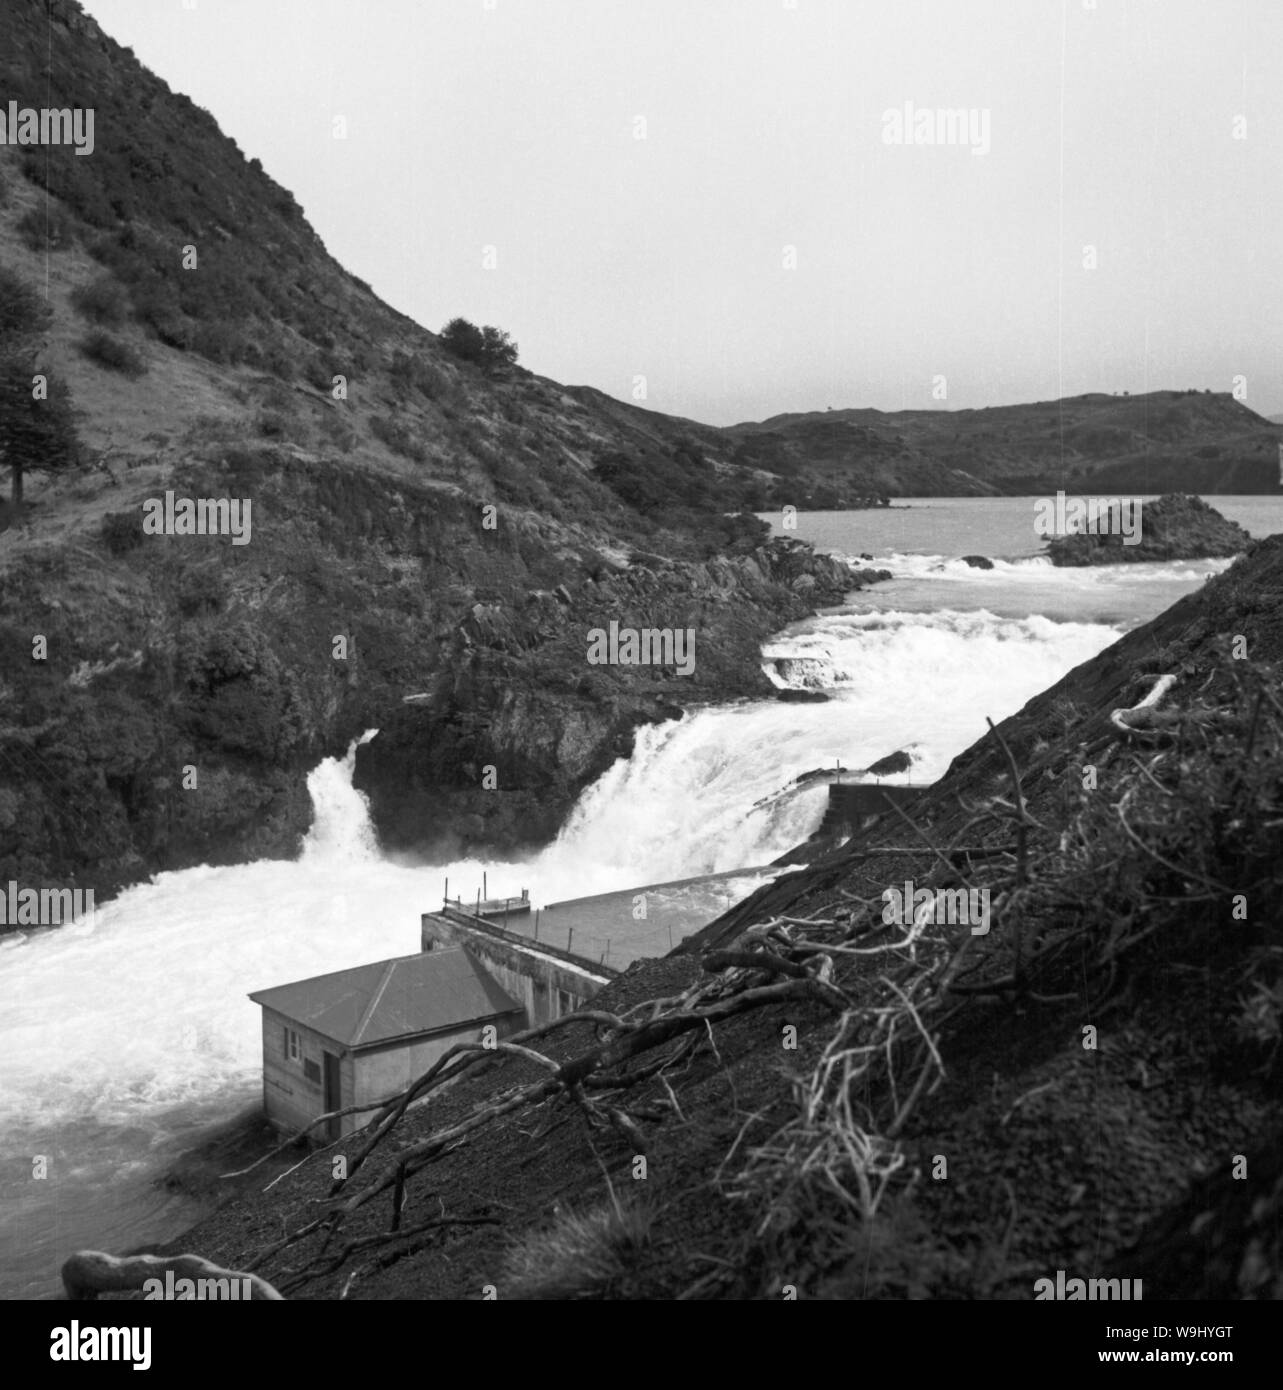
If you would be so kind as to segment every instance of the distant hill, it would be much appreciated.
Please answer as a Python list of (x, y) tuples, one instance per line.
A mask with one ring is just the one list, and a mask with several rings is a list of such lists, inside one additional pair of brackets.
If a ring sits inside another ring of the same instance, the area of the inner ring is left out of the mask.
[(1127, 492), (1280, 493), (1277, 450), (1283, 431), (1224, 392), (1156, 391), (1137, 396), (1096, 393), (1054, 401), (956, 411), (848, 409), (785, 415), (730, 427), (727, 432), (739, 441), (732, 459), (785, 474), (792, 470), (839, 482), (853, 479), (864, 490), (901, 496), (1015, 494), (1106, 489)]

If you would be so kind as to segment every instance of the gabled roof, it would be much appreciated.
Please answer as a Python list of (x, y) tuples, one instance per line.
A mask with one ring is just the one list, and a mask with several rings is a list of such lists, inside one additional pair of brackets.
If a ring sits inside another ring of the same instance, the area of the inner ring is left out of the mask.
[(521, 1008), (469, 953), (459, 947), (376, 962), (251, 993), (248, 998), (345, 1046), (359, 1048), (418, 1034), (442, 1031), (517, 1011)]

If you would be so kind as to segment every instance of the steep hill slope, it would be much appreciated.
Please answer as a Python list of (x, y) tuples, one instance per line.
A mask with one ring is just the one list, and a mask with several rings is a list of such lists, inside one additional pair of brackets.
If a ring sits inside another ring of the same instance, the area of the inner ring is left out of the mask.
[[(70, 0), (16, 0), (7, 6), (0, 69), (5, 94), (21, 107), (94, 109), (94, 153), (86, 158), (68, 144), (0, 146), (0, 268), (45, 295), (52, 318), (39, 340), (3, 343), (5, 370), (25, 382), (39, 372), (79, 414), (80, 466), (53, 472), (27, 457), (26, 507), (0, 515), (0, 878), (39, 882), (72, 879), (100, 893), (163, 868), (293, 853), (309, 818), (305, 771), (368, 726), (384, 730), (358, 767), (387, 843), (408, 848), (536, 843), (552, 834), (582, 786), (625, 749), (637, 723), (677, 714), (682, 702), (769, 692), (756, 653), (766, 635), (858, 583), (846, 568), (795, 546), (767, 545), (765, 524), (728, 514), (750, 473), (732, 468), (698, 427), (612, 406), (517, 368), (490, 372), (448, 354), (439, 338), (391, 310), (330, 258), (293, 198), (220, 132), (212, 118), (140, 66)], [(590, 666), (586, 634), (608, 616), (639, 627), (695, 629), (696, 670)], [(233, 498), (250, 508), (244, 545), (229, 535), (147, 534), (144, 504), (176, 499)], [(499, 785), (481, 792), (484, 768), (495, 767)]]

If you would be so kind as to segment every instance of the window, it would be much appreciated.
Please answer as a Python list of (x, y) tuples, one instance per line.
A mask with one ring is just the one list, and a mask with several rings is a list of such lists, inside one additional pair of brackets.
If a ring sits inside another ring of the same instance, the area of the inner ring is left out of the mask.
[(284, 1031), (285, 1037), (284, 1054), (292, 1061), (299, 1061), (301, 1057), (301, 1039), (298, 1033), (287, 1026)]
[(321, 1079), (321, 1073), (319, 1064), (315, 1061), (311, 1059), (304, 1059), (303, 1064), (304, 1077), (313, 1084), (320, 1085)]

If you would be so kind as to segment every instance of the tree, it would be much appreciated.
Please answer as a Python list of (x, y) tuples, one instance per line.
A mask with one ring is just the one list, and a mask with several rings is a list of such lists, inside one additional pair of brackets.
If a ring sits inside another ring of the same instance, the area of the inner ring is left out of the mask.
[(483, 366), (490, 371), (515, 365), (518, 355), (518, 346), (511, 339), (508, 333), (492, 326), (486, 326), (482, 328), (483, 344)]
[(440, 335), (443, 344), (455, 357), (474, 363), (489, 372), (516, 364), (519, 349), (506, 332), (492, 326), (480, 328), (461, 317), (456, 317), (445, 326)]
[(47, 328), (51, 317), (48, 307), (33, 288), (7, 268), (0, 267), (0, 350), (17, 342), (29, 340)]
[(443, 328), (440, 335), (443, 344), (451, 354), (463, 360), (481, 364), (484, 348), (484, 340), (481, 330), (470, 322), (460, 317), (455, 317)]
[(11, 272), (0, 267), (0, 465), (11, 469), (11, 506), (21, 507), (25, 471), (68, 468), (78, 461), (79, 451), (68, 393), (49, 371), (39, 365), (41, 337), (50, 320), (49, 311), (33, 289)]

